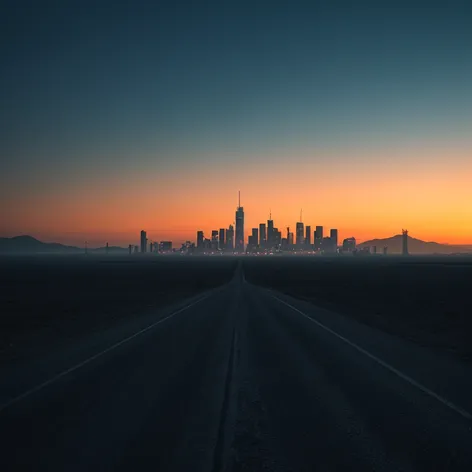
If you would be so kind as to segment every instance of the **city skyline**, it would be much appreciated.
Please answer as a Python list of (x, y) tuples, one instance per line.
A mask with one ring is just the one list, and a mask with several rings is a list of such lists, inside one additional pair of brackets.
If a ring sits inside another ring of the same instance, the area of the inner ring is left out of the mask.
[(85, 239), (97, 247), (106, 241), (125, 247), (145, 227), (151, 239), (182, 241), (194, 238), (194, 229), (200, 225), (206, 232), (234, 222), (234, 189), (241, 189), (246, 217), (244, 239), (272, 211), (279, 227), (294, 226), (302, 207), (305, 221), (339, 229), (340, 239), (354, 234), (359, 241), (396, 234), (404, 226), (421, 239), (454, 244), (472, 244), (472, 88), (472, 4), (460, 1), (441, 2), (399, 1), (388, 5), (368, 0), (354, 7), (350, 1), (273, 3), (270, 8), (251, 2), (195, 4), (191, 2), (96, 2), (93, 8), (80, 8), (69, 1), (41, 7), (33, 0), (3, 3), (0, 12), (9, 22), (3, 33), (1, 64), (0, 155), (3, 161), (0, 182), (0, 236), (30, 234), (44, 240), (80, 245)]
[[(198, 240), (197, 233), (203, 233), (204, 238), (212, 239), (212, 232), (220, 239), (222, 229), (226, 231), (229, 226), (233, 228), (234, 244), (236, 249), (236, 225), (238, 210), (242, 210), (244, 236), (243, 241), (244, 249), (255, 227), (261, 235), (260, 225), (264, 225), (264, 232), (268, 233), (270, 224), (281, 232), (284, 238), (289, 226), (296, 246), (300, 240), (306, 240), (307, 236), (306, 229), (310, 228), (311, 244), (315, 243), (315, 233), (318, 227), (322, 228), (321, 238), (325, 236), (331, 236), (327, 233), (334, 227), (338, 234), (337, 240), (339, 245), (344, 239), (354, 237), (358, 243), (373, 239), (387, 238), (400, 233), (397, 227), (390, 226), (392, 231), (379, 234), (371, 234), (361, 231), (356, 233), (355, 229), (347, 227), (340, 222), (336, 223), (332, 217), (326, 219), (332, 223), (330, 225), (324, 224), (311, 216), (305, 218), (301, 215), (306, 213), (304, 209), (299, 210), (299, 218), (296, 218), (294, 208), (292, 220), (283, 224), (274, 217), (271, 208), (268, 209), (266, 219), (253, 216), (250, 211), (244, 211), (244, 204), (241, 204), (241, 191), (238, 191), (238, 202), (233, 206), (233, 210), (228, 209), (226, 217), (212, 225), (208, 224), (182, 228), (160, 228), (157, 220), (150, 224), (155, 226), (149, 229), (144, 225), (140, 225), (138, 230), (116, 232), (111, 231), (98, 234), (93, 232), (82, 233), (76, 232), (60, 234), (49, 238), (40, 233), (32, 231), (17, 232), (17, 233), (5, 231), (0, 237), (10, 237), (27, 234), (45, 241), (82, 246), (86, 242), (89, 247), (101, 247), (107, 244), (124, 247), (138, 246), (140, 253), (143, 246), (143, 236), (148, 242), (171, 241), (177, 247), (189, 241), (197, 244)], [(415, 236), (426, 241), (433, 241), (445, 244), (469, 244), (472, 239), (455, 241), (444, 241), (436, 239), (426, 239), (414, 231)], [(185, 213), (182, 217), (182, 221), (188, 221)], [(255, 213), (260, 215), (264, 212), (259, 211)], [(300, 219), (303, 225), (299, 227)], [(359, 238), (358, 233), (364, 235)], [(205, 219), (205, 213), (201, 219)]]
[[(238, 191), (238, 201), (234, 211), (232, 223), (225, 225), (224, 221), (220, 221), (213, 227), (203, 228), (202, 224), (192, 229), (186, 229), (175, 232), (158, 229), (141, 229), (125, 241), (125, 237), (128, 233), (120, 232), (118, 237), (112, 233), (104, 234), (104, 239), (95, 239), (90, 237), (78, 238), (77, 234), (69, 243), (79, 247), (83, 246), (88, 248), (115, 246), (128, 247), (130, 252), (153, 252), (158, 250), (162, 244), (169, 245), (175, 249), (189, 243), (195, 244), (195, 247), (202, 248), (205, 241), (210, 241), (221, 249), (219, 242), (223, 240), (226, 244), (229, 230), (230, 243), (236, 252), (244, 252), (251, 244), (251, 237), (258, 242), (254, 245), (266, 249), (275, 246), (274, 235), (278, 233), (278, 245), (287, 245), (297, 249), (307, 249), (307, 246), (316, 249), (321, 249), (320, 243), (325, 237), (334, 241), (334, 247), (343, 247), (343, 241), (353, 239), (359, 244), (369, 240), (387, 238), (400, 234), (398, 230), (383, 236), (371, 235), (362, 239), (338, 226), (334, 227), (322, 224), (318, 221), (307, 221), (303, 216), (303, 209), (299, 209), (299, 219), (283, 226), (274, 218), (270, 208), (266, 220), (260, 221), (254, 225), (246, 223), (246, 214), (241, 199), (241, 191)], [(242, 227), (244, 237), (240, 246), (237, 245), (236, 222), (241, 215)], [(55, 242), (64, 243), (64, 240), (56, 239), (49, 241), (43, 238), (43, 242)], [(454, 243), (435, 241), (441, 244), (454, 244)], [(11, 234), (6, 237), (18, 236), (22, 234)], [(176, 237), (168, 237), (172, 234), (181, 234)], [(38, 235), (29, 233), (30, 236), (37, 237)], [(255, 222), (254, 217), (249, 220)], [(225, 220), (230, 221), (231, 217)]]

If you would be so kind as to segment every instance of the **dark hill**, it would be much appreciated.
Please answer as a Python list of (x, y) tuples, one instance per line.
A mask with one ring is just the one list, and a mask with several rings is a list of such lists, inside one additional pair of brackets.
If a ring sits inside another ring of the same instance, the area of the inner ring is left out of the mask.
[[(468, 245), (454, 245), (442, 244), (435, 242), (427, 242), (408, 236), (408, 249), (410, 254), (442, 254), (465, 253), (472, 253), (472, 246)], [(377, 246), (377, 251), (381, 252), (383, 247), (388, 247), (388, 254), (400, 254), (402, 251), (402, 235), (399, 234), (389, 238), (368, 240), (358, 245), (359, 247), (372, 246)]]
[(0, 238), (0, 253), (52, 253), (65, 252), (70, 253), (84, 251), (77, 247), (64, 245), (57, 243), (45, 243), (27, 235), (23, 235), (10, 238)]

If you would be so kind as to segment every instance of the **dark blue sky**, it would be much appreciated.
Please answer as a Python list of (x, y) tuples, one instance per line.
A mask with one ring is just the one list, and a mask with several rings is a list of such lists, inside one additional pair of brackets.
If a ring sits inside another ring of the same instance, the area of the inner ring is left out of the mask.
[(326, 1), (294, 2), (240, 2), (60, 1), (55, 2), (23, 1), (2, 2), (0, 116), (4, 198), (12, 198), (19, 185), (64, 185), (94, 172), (165, 169), (172, 173), (183, 165), (209, 165), (237, 157), (247, 163), (255, 156), (289, 155), (300, 149), (321, 149), (338, 156), (339, 164), (354, 158), (344, 149), (356, 149), (361, 163), (363, 149), (389, 149), (396, 146), (469, 146), (472, 126), (472, 19), (470, 2), (399, 1), (347, 2)]
[(130, 151), (138, 155), (155, 152), (217, 151), (223, 148), (250, 150), (259, 148), (317, 142), (323, 144), (370, 136), (375, 140), (396, 139), (398, 132), (410, 140), (442, 132), (455, 138), (470, 131), (472, 96), (472, 20), (470, 2), (278, 2), (82, 2), (12, 2), (2, 8), (1, 94), (2, 152), (11, 167), (80, 157), (85, 161), (112, 151), (126, 157)]

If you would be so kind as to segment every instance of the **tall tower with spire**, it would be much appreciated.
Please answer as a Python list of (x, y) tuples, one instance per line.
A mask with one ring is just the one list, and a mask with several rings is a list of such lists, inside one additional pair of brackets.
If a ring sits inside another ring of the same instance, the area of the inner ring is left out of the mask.
[(236, 211), (235, 220), (235, 227), (236, 225), (235, 232), (235, 250), (239, 252), (244, 252), (244, 210), (241, 205), (240, 196), (240, 190), (238, 193), (238, 206)]
[(302, 210), (300, 210), (300, 220), (296, 225), (296, 245), (298, 249), (302, 249), (304, 246), (305, 239), (304, 230), (304, 225), (302, 221)]
[(267, 221), (267, 245), (268, 249), (273, 247), (275, 242), (274, 231), (274, 223), (272, 219), (271, 213), (271, 209), (269, 212), (269, 218)]

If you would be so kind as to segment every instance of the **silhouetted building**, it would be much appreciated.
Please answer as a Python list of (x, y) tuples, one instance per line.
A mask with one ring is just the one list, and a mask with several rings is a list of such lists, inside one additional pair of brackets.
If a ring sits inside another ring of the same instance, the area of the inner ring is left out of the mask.
[(107, 241), (106, 246), (106, 254), (110, 253), (109, 252), (109, 244)]
[(377, 253), (377, 246), (375, 245), (373, 246), (372, 247), (372, 252), (375, 256)]
[(354, 252), (356, 248), (356, 240), (354, 237), (350, 237), (343, 240), (343, 244), (342, 248), (343, 252)]
[(278, 228), (274, 228), (273, 232), (274, 236), (274, 245), (280, 247), (281, 243), (282, 237), (281, 231), (278, 230)]
[(189, 255), (193, 254), (195, 250), (195, 244), (194, 244), (189, 241), (185, 241), (187, 242), (183, 243), (180, 249), (180, 253), (182, 254)]
[(244, 210), (242, 206), (241, 208), (240, 201), (240, 194), (239, 192), (238, 207), (236, 213), (236, 236), (235, 247), (236, 251), (240, 252), (244, 252)]
[(259, 242), (258, 239), (258, 228), (252, 228), (252, 232), (253, 244), (254, 246), (258, 246)]
[(388, 247), (386, 245), (383, 249), (383, 255), (387, 255), (388, 251)]
[(251, 233), (252, 234), (248, 236), (248, 243), (246, 248), (246, 252), (254, 252), (256, 249), (258, 245), (258, 228), (252, 228)]
[(294, 241), (294, 236), (293, 232), (288, 232), (287, 238), (288, 248), (289, 249), (293, 249)]
[(199, 249), (203, 249), (204, 237), (204, 232), (202, 231), (197, 231), (197, 248)]
[(141, 232), (140, 242), (141, 244), (141, 253), (146, 253), (147, 245), (147, 236), (145, 231), (143, 229)]
[(215, 251), (218, 250), (218, 230), (212, 230), (211, 235), (211, 249)]
[(408, 230), (403, 230), (402, 228), (402, 255), (407, 256), (409, 255), (408, 248)]
[(288, 248), (288, 238), (282, 238), (281, 243), (281, 249), (283, 250), (287, 250)]
[(134, 253), (138, 253), (138, 249), (139, 249), (137, 245), (135, 245), (134, 248)]
[(223, 228), (222, 227), (219, 231), (219, 248), (220, 250), (224, 250), (225, 248), (225, 229)]
[(153, 251), (153, 243), (151, 242), (149, 246), (150, 252), (151, 254)]
[(297, 222), (296, 225), (296, 243), (297, 249), (302, 249), (304, 245), (304, 226), (303, 222)]
[(267, 240), (266, 239), (266, 224), (262, 223), (259, 226), (259, 244), (261, 248), (265, 248)]
[(311, 226), (307, 225), (305, 228), (305, 247), (308, 249), (312, 248), (311, 247)]
[(129, 245), (129, 249), (128, 247), (129, 251), (129, 255), (133, 254), (132, 253), (133, 247), (130, 243)]
[(336, 229), (331, 229), (330, 232), (330, 236), (332, 243), (333, 247), (334, 245), (335, 250), (337, 250), (338, 244), (338, 230)]
[(334, 253), (335, 251), (336, 245), (335, 247), (333, 240), (332, 241), (331, 237), (324, 237), (322, 241), (322, 245), (321, 245), (323, 253)]
[(209, 238), (205, 238), (203, 243), (203, 247), (205, 251), (210, 251), (211, 249), (211, 240)]
[(226, 250), (233, 251), (234, 247), (234, 229), (233, 225), (229, 225), (229, 227), (226, 231)]
[(272, 219), (271, 218), (271, 213), (269, 219), (267, 222), (267, 245), (269, 248), (274, 246), (274, 223)]
[(323, 234), (323, 226), (316, 226), (314, 236), (314, 246), (315, 250), (321, 250), (322, 248)]
[(159, 244), (159, 252), (163, 253), (172, 252), (172, 242), (170, 241), (161, 241)]

